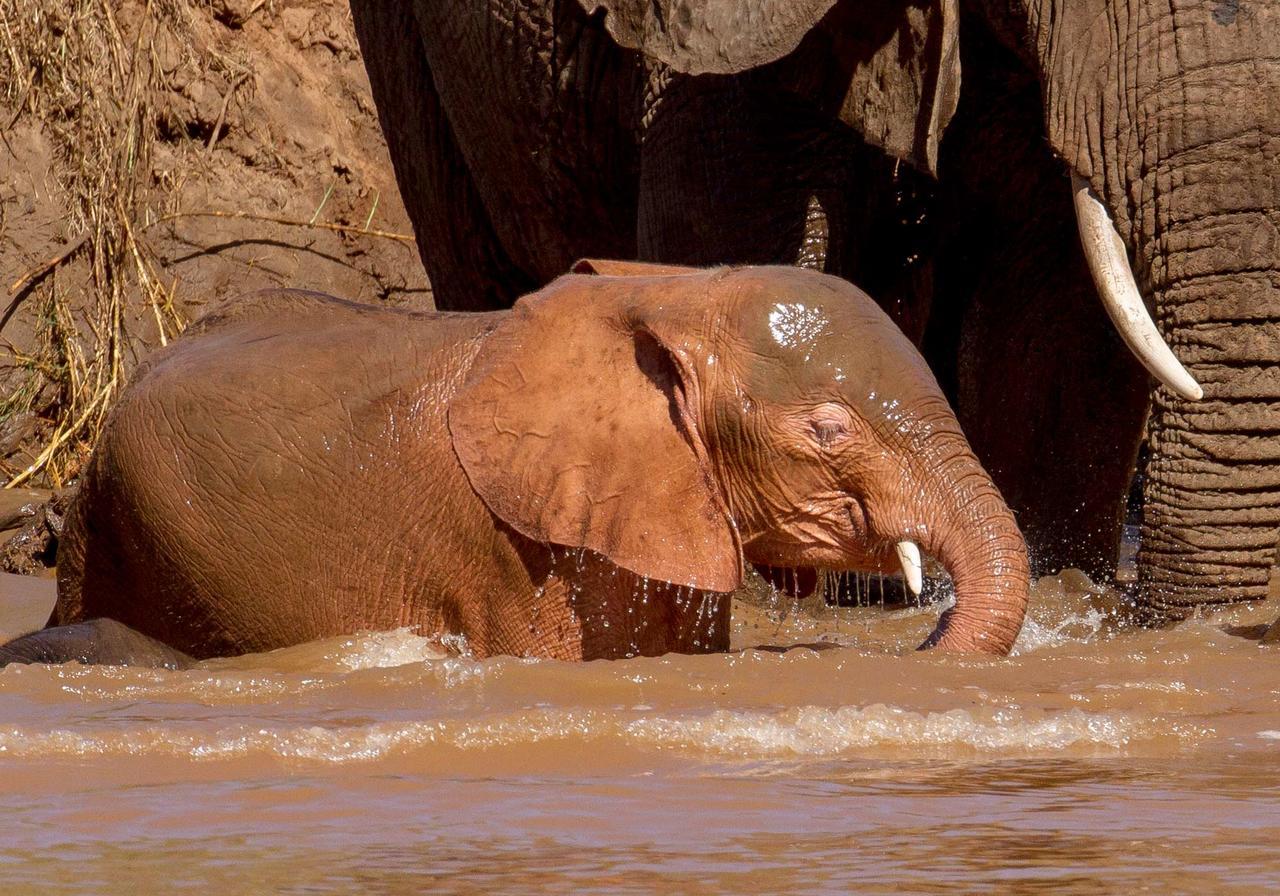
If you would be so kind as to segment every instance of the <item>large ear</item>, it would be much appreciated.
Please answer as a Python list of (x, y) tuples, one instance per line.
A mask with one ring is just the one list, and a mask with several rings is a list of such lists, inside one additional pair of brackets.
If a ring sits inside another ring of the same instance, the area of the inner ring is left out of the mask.
[(721, 492), (711, 472), (696, 419), (697, 385), (687, 364), (659, 333), (679, 332), (672, 315), (694, 318), (684, 300), (705, 296), (705, 276), (700, 274), (640, 277), (566, 276), (519, 302), (487, 338), (450, 408), (448, 423), (456, 453), (475, 491), (495, 515), (533, 540), (591, 549), (630, 571), (655, 579), (715, 591), (733, 591), (741, 579), (740, 547)]
[(765, 65), (791, 53), (815, 27), (827, 35), (851, 75), (841, 119), (861, 132), (867, 141), (920, 168), (936, 175), (938, 142), (956, 107), (959, 95), (958, 0), (798, 0), (578, 0), (589, 14), (605, 9), (604, 26), (619, 44), (642, 52), (680, 72), (691, 74), (730, 74)]

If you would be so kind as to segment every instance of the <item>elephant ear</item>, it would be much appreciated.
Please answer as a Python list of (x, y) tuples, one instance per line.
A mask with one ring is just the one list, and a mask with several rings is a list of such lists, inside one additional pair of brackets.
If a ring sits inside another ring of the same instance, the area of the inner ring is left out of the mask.
[(937, 175), (938, 149), (941, 137), (957, 108), (960, 90), (959, 17), (958, 0), (919, 0), (910, 4), (900, 0), (867, 0), (842, 5), (823, 27), (836, 30), (837, 47), (847, 42), (853, 67), (851, 82), (839, 117), (860, 132), (868, 142), (932, 175)]
[(871, 143), (929, 173), (936, 174), (938, 143), (956, 108), (959, 95), (958, 0), (809, 0), (578, 0), (589, 14), (605, 9), (604, 26), (620, 45), (637, 50), (685, 74), (732, 74), (771, 63), (793, 52), (809, 32), (818, 29), (827, 35), (851, 77), (840, 117)]
[(448, 420), (453, 446), (474, 490), (495, 515), (532, 540), (590, 549), (640, 576), (712, 591), (733, 591), (741, 579), (740, 548), (721, 493), (712, 475), (695, 418), (697, 386), (673, 342), (681, 337), (670, 316), (688, 311), (673, 293), (704, 277), (686, 274), (673, 276), (566, 276), (520, 301), (486, 339), (464, 383), (451, 403)]

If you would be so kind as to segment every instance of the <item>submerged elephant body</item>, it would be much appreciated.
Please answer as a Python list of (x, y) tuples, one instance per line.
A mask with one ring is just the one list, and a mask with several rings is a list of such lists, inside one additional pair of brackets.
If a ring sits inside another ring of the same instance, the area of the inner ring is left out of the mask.
[(86, 471), (60, 556), (57, 624), (108, 616), (195, 658), (255, 651), (364, 630), (410, 626), (430, 637), (462, 636), (473, 653), (583, 658), (720, 650), (728, 646), (729, 598), (747, 563), (892, 570), (896, 546), (914, 542), (939, 558), (956, 579), (957, 603), (931, 640), (945, 646), (1007, 652), (1021, 623), (1029, 582), (1024, 547), (1012, 517), (969, 451), (922, 360), (870, 300), (841, 280), (791, 269), (688, 270), (594, 262), (606, 274), (568, 274), (506, 313), (419, 313), (357, 305), (315, 293), (277, 291), (255, 294), (208, 317), (148, 363), (121, 399)]

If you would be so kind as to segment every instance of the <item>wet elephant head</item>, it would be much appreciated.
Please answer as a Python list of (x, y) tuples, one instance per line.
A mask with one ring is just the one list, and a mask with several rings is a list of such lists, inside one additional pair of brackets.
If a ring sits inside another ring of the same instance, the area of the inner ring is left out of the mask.
[(972, 453), (922, 357), (870, 298), (843, 280), (794, 268), (726, 268), (702, 272), (611, 262), (586, 262), (578, 268), (598, 273), (564, 278), (518, 304), (491, 336), (449, 412), (453, 444), (473, 487), (492, 512), (530, 539), (589, 549), (640, 575), (713, 591), (730, 591), (740, 583), (742, 561), (778, 566), (884, 570), (905, 566), (909, 580), (919, 578), (920, 548), (938, 558), (954, 578), (958, 600), (929, 641), (941, 646), (1007, 653), (1021, 625), (1029, 582), (1025, 547), (1011, 513)]

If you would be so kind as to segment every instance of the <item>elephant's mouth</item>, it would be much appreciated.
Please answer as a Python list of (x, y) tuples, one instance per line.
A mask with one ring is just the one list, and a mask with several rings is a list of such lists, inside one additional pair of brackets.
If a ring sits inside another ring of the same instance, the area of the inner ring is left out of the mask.
[[(919, 548), (912, 542), (884, 537), (873, 532), (865, 506), (856, 496), (846, 495), (820, 513), (798, 514), (776, 530), (757, 536), (744, 545), (745, 558), (758, 568), (787, 570), (791, 575), (765, 575), (774, 584), (808, 580), (810, 571), (820, 569), (841, 572), (888, 575), (901, 574), (912, 593), (918, 596), (922, 589), (922, 563)], [(792, 591), (788, 585), (778, 590)]]

